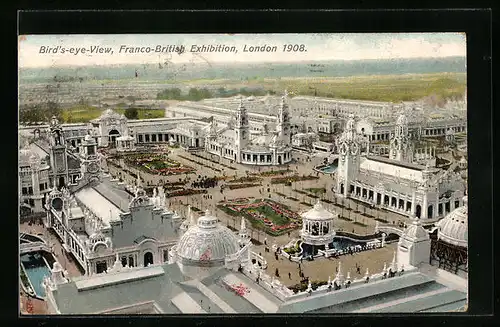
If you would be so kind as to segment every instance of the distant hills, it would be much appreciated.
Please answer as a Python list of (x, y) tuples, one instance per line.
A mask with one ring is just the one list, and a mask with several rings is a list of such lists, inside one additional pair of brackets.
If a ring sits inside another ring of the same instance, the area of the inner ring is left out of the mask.
[(389, 60), (319, 61), (309, 62), (279, 63), (223, 63), (211, 64), (207, 62), (195, 62), (184, 64), (161, 63), (153, 64), (135, 64), (103, 66), (33, 68), (19, 68), (19, 79), (20, 83), (66, 82), (116, 80), (122, 80), (133, 79), (138, 82), (143, 81), (167, 82), (206, 79), (255, 80), (255, 79), (289, 77), (341, 77), (367, 75), (392, 75), (442, 73), (466, 73), (466, 57), (446, 57), (442, 58), (395, 59)]

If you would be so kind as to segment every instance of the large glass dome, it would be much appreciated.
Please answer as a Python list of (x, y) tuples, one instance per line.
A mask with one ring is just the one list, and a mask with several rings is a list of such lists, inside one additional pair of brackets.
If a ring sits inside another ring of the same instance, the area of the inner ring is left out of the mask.
[(217, 218), (211, 215), (207, 209), (204, 216), (198, 219), (197, 225), (190, 227), (183, 235), (176, 246), (177, 250), (177, 254), (184, 262), (188, 261), (193, 264), (200, 263), (200, 264), (219, 261), (223, 264), (226, 257), (235, 254), (240, 250), (238, 237), (228, 228), (219, 224)]
[(438, 238), (443, 241), (458, 246), (467, 247), (468, 239), (468, 214), (467, 197), (464, 197), (464, 206), (457, 208), (451, 212), (444, 218), (435, 225), (438, 227)]

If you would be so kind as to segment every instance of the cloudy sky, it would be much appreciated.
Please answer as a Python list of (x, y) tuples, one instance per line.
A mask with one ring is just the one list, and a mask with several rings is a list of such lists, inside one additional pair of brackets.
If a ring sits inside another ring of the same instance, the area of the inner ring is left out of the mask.
[[(319, 60), (343, 60), (444, 57), (466, 55), (466, 36), (459, 33), (394, 33), (378, 34), (234, 34), (230, 35), (222, 34), (157, 34), (141, 35), (137, 34), (115, 35), (35, 35), (19, 36), (19, 67), (80, 66), (94, 65), (159, 63), (167, 60), (174, 63), (183, 63), (204, 60), (210, 62), (285, 62)], [(122, 45), (129, 47), (150, 47), (174, 45), (183, 45), (187, 48), (183, 54), (134, 53), (118, 53)], [(189, 52), (193, 44), (199, 45), (220, 44), (237, 47), (238, 53), (203, 53), (202, 57)], [(54, 54), (41, 53), (42, 47), (55, 47), (60, 46), (66, 48), (87, 48), (87, 54), (58, 53)], [(252, 46), (270, 45), (279, 47), (276, 53), (243, 53), (243, 45)], [(281, 52), (284, 44), (304, 44), (308, 52)], [(93, 46), (100, 46), (112, 49), (113, 54), (89, 54), (88, 50)]]

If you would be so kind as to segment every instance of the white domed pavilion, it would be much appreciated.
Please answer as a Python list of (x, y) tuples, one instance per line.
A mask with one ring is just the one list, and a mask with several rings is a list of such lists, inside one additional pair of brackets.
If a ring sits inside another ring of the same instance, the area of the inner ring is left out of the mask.
[(312, 209), (302, 214), (302, 229), (300, 233), (301, 238), (304, 244), (303, 248), (307, 252), (316, 253), (318, 249), (324, 249), (328, 248), (330, 243), (332, 243), (335, 233), (333, 226), (334, 224), (334, 219), (338, 217), (338, 214), (333, 213), (325, 209), (319, 199)]
[(467, 255), (468, 233), (468, 214), (467, 195), (463, 199), (464, 205), (455, 209), (436, 224), (437, 230), (437, 237), (432, 240), (431, 255), (431, 263), (437, 264), (439, 268), (458, 274), (461, 272), (467, 272)]
[(173, 261), (177, 262), (184, 274), (189, 275), (196, 274), (200, 274), (200, 267), (209, 274), (215, 270), (227, 266), (229, 262), (237, 262), (238, 264), (248, 259), (248, 247), (240, 248), (240, 238), (232, 231), (218, 222), (218, 219), (207, 210), (204, 215), (198, 219), (196, 224), (190, 224), (189, 227), (182, 236), (172, 251)]

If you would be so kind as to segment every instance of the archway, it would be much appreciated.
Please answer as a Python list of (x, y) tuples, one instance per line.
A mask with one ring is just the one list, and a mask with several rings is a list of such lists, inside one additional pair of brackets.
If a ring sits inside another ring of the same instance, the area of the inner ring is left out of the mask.
[(280, 164), (282, 164), (282, 160), (281, 156), (278, 156), (278, 164), (282, 165)]
[(109, 132), (109, 141), (108, 141), (110, 149), (111, 148), (115, 148), (116, 146), (116, 140), (120, 135), (119, 131), (118, 131), (115, 129), (114, 129)]
[(342, 182), (340, 185), (340, 194), (344, 194), (344, 185)]
[(64, 176), (60, 176), (58, 180), (58, 187), (59, 189), (65, 187), (65, 180)]
[(146, 252), (144, 255), (144, 267), (146, 267), (152, 264), (153, 264), (153, 254), (150, 252)]
[(99, 274), (107, 271), (107, 265), (106, 261), (102, 261), (100, 262), (96, 262), (96, 273)]
[(433, 216), (433, 206), (431, 205), (428, 206), (427, 216), (430, 220)]
[(419, 218), (421, 217), (421, 205), (417, 205), (416, 208), (416, 217)]

